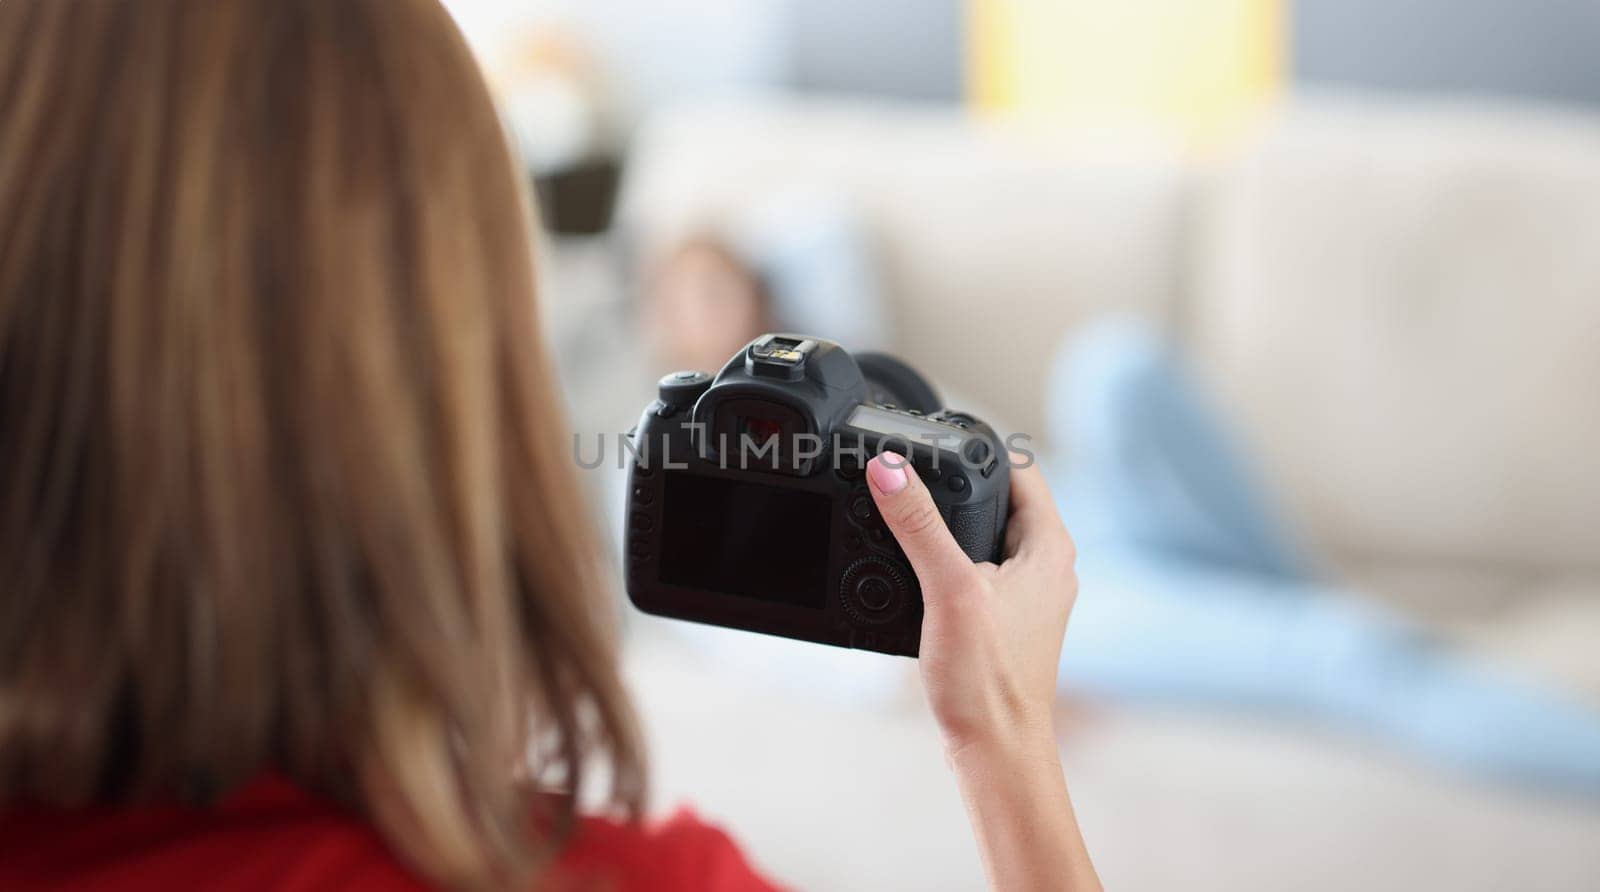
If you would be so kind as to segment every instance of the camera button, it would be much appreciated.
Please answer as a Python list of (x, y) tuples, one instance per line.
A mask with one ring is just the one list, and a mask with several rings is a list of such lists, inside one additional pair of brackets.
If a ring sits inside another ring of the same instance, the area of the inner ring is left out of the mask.
[(653, 557), (652, 544), (649, 537), (643, 536), (638, 538), (630, 537), (627, 543), (627, 550), (633, 563), (643, 563), (648, 561)]
[(890, 583), (883, 578), (874, 576), (863, 579), (857, 584), (855, 591), (860, 603), (869, 610), (879, 612), (888, 608), (892, 602), (894, 590)]
[(863, 475), (863, 468), (859, 459), (853, 454), (846, 454), (840, 456), (836, 464), (835, 471), (840, 478), (849, 482), (859, 481)]
[(886, 528), (878, 526), (869, 530), (870, 537), (874, 543), (882, 544), (886, 542), (890, 541), (890, 536)]
[(650, 515), (642, 512), (635, 512), (630, 519), (630, 529), (636, 532), (648, 532), (654, 529), (654, 525), (653, 520)]
[(654, 493), (650, 488), (643, 486), (635, 486), (632, 492), (634, 504), (643, 505), (650, 505), (654, 499)]
[(875, 514), (875, 507), (870, 497), (861, 494), (853, 500), (850, 506), (850, 514), (856, 520), (863, 523), (873, 521)]
[(966, 478), (958, 474), (952, 474), (947, 479), (947, 486), (950, 491), (958, 493), (965, 491), (967, 487), (967, 482)]

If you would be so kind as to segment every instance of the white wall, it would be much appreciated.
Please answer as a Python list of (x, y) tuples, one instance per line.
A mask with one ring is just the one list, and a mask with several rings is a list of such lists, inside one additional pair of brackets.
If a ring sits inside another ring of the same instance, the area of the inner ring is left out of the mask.
[(553, 23), (568, 28), (586, 42), (602, 64), (602, 70), (614, 99), (627, 119), (634, 119), (645, 107), (693, 95), (775, 87), (787, 81), (790, 56), (786, 23), (786, 0), (444, 0), (475, 45), (492, 57), (506, 37), (531, 26)]

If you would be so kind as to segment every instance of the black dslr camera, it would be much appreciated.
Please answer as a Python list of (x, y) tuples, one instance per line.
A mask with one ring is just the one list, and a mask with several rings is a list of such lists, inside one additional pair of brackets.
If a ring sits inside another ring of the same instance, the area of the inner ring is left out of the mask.
[(932, 388), (909, 367), (881, 353), (853, 356), (835, 343), (803, 336), (768, 333), (749, 344), (714, 377), (699, 371), (668, 374), (627, 442), (632, 456), (625, 555), (627, 592), (635, 605), (648, 613), (812, 641), (911, 656), (918, 655), (922, 610), (921, 589), (901, 549), (879, 516), (863, 475), (865, 463), (886, 448), (909, 457), (958, 543), (974, 561), (998, 560), (1007, 516), (1010, 462), (1002, 440), (988, 425), (966, 414), (944, 410)]

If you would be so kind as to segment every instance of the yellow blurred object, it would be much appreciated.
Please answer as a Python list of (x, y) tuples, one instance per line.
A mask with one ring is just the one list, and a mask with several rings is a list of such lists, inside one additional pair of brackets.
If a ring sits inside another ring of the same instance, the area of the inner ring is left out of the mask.
[(1203, 153), (1228, 146), (1276, 95), (1284, 78), (1284, 0), (968, 0), (968, 97), (981, 111), (1028, 119), (1067, 131), (1151, 133)]

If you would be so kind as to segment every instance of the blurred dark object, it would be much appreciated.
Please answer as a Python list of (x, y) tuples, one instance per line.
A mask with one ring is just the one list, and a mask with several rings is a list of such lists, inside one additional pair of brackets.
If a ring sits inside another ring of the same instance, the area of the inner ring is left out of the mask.
[(547, 174), (532, 176), (543, 225), (550, 231), (564, 235), (590, 235), (602, 233), (610, 226), (622, 169), (620, 160), (612, 158), (599, 158)]

